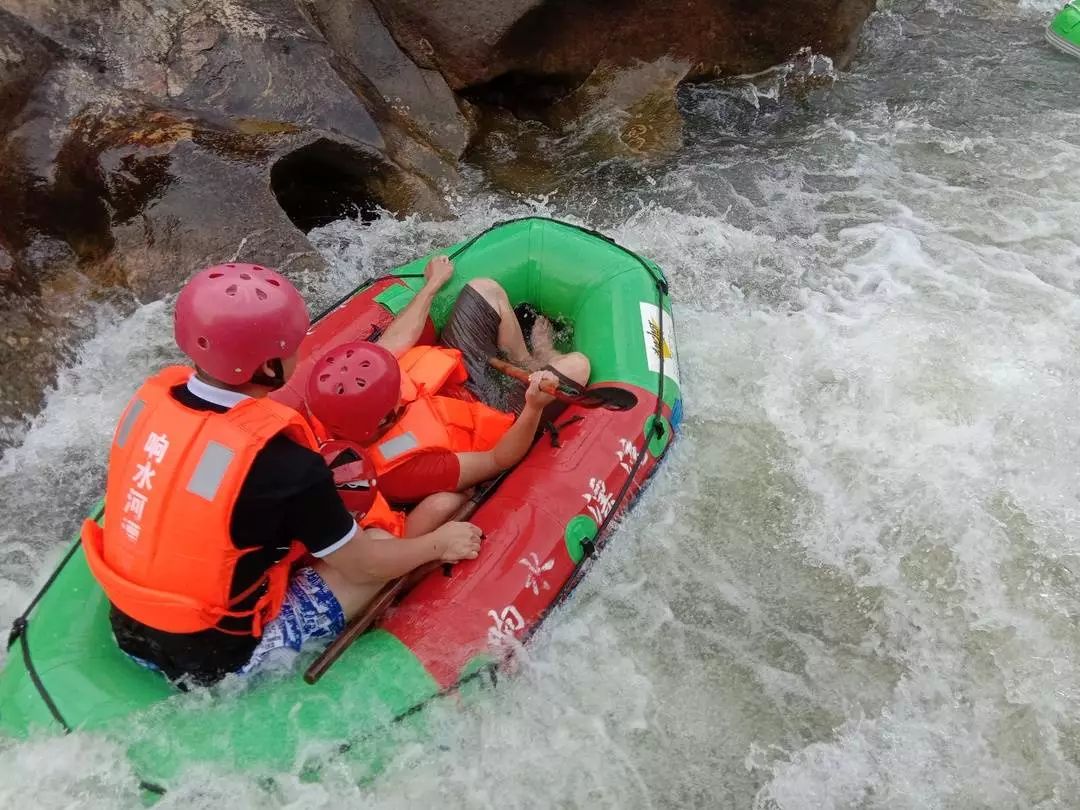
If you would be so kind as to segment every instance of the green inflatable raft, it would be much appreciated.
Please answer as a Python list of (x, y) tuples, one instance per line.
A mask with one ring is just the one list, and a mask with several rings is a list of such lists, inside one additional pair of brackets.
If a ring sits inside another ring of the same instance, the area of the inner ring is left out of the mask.
[[(559, 419), (557, 432), (539, 438), (524, 461), (506, 476), (472, 518), (488, 535), (482, 557), (424, 579), (348, 650), (316, 685), (307, 685), (299, 675), (314, 652), (284, 670), (185, 693), (120, 653), (111, 635), (108, 602), (90, 573), (77, 539), (53, 575), (14, 627), (0, 681), (0, 734), (16, 737), (92, 729), (122, 742), (145, 789), (161, 793), (190, 765), (271, 775), (279, 771), (316, 775), (328, 756), (349, 756), (362, 776), (376, 766), (403, 727), (424, 724), (423, 706), (435, 697), (485, 679), (575, 586), (616, 518), (626, 512), (668, 450), (681, 414), (681, 394), (667, 282), (658, 266), (592, 231), (547, 219), (529, 218), (499, 225), (446, 251), (455, 259), (455, 276), (437, 298), (423, 340), (434, 341), (457, 293), (470, 278), (497, 278), (516, 305), (526, 301), (561, 325), (563, 348), (584, 351), (592, 359), (592, 384), (623, 389), (635, 405), (620, 410), (571, 404)], [(300, 409), (307, 374), (321, 351), (343, 341), (376, 337), (421, 285), (425, 257), (362, 285), (317, 319), (304, 343), (295, 377), (275, 396)], [(90, 513), (95, 520), (108, 520), (99, 503)]]
[(1051, 20), (1046, 29), (1045, 36), (1047, 41), (1056, 48), (1072, 56), (1080, 58), (1080, 3), (1070, 2)]

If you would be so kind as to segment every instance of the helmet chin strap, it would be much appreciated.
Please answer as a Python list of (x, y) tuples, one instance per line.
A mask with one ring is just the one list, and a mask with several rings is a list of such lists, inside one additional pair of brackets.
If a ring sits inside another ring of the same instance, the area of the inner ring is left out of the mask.
[(285, 380), (283, 364), (280, 358), (274, 358), (266, 362), (273, 370), (273, 376), (265, 374), (261, 369), (253, 375), (250, 381), (251, 383), (266, 387), (272, 390), (277, 390), (284, 386)]

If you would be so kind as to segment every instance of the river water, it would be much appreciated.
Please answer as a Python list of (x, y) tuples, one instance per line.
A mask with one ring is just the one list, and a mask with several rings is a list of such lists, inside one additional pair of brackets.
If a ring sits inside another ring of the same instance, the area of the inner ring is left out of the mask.
[[(434, 708), (435, 739), (406, 742), (385, 773), (361, 788), (333, 766), (318, 785), (284, 773), (271, 790), (251, 776), (210, 771), (191, 774), (161, 807), (464, 807), (1003, 808), (1080, 806), (1080, 333), (1080, 64), (1044, 47), (1040, 32), (1055, 2), (886, 2), (866, 25), (856, 62), (830, 85), (796, 93), (785, 72), (681, 90), (686, 144), (673, 158), (643, 166), (614, 161), (564, 179), (556, 193), (532, 201), (497, 193), (477, 176), (450, 224), (383, 218), (366, 227), (338, 222), (317, 235), (334, 271), (305, 283), (312, 301), (327, 303), (359, 279), (512, 216), (535, 212), (585, 223), (658, 260), (672, 280), (687, 414), (680, 442), (582, 585), (525, 650), (519, 672), (478, 702)], [(166, 303), (98, 311), (99, 325), (24, 438), (0, 459), (0, 623), (6, 626), (45, 576), (103, 479), (103, 453), (118, 409), (142, 376), (174, 357)], [(92, 734), (0, 745), (0, 806), (111, 807), (138, 801), (120, 745)]]

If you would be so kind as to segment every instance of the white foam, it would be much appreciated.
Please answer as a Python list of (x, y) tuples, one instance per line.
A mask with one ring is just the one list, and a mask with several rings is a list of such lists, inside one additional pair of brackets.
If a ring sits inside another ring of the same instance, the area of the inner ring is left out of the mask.
[[(670, 164), (612, 186), (610, 164), (543, 200), (510, 199), (476, 181), (472, 193), (451, 201), (457, 219), (435, 223), (384, 217), (368, 226), (339, 222), (313, 235), (332, 265), (329, 277), (302, 280), (315, 309), (368, 277), (513, 216), (537, 212), (583, 222), (658, 260), (672, 279), (686, 407), (686, 426), (667, 463), (578, 590), (525, 650), (518, 673), (475, 702), (443, 701), (427, 714), (424, 734), (399, 730), (401, 749), (382, 776), (358, 789), (356, 766), (334, 759), (312, 785), (295, 768), (266, 788), (259, 775), (199, 770), (164, 799), (165, 807), (369, 805), (379, 807), (687, 806), (784, 808), (1069, 807), (1080, 793), (1080, 540), (1080, 239), (1080, 149), (1069, 87), (1056, 56), (1033, 45), (1034, 15), (1010, 3), (985, 4), (983, 21), (943, 2), (935, 15), (902, 3), (872, 20), (859, 62), (828, 91), (796, 104), (781, 91), (739, 101), (728, 86), (686, 91), (687, 149)], [(167, 306), (150, 304), (124, 320), (108, 313), (23, 443), (0, 459), (0, 493), (9, 517), (0, 533), (0, 620), (13, 616), (60, 546), (57, 533), (100, 486), (102, 454), (114, 417), (141, 376), (169, 358)], [(119, 748), (77, 736), (10, 746), (0, 756), (0, 788), (47, 806), (123, 803), (132, 796)]]

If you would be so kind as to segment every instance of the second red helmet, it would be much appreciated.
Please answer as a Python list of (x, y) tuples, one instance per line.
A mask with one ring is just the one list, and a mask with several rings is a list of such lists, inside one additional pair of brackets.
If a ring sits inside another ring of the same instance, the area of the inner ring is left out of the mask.
[(400, 368), (394, 355), (379, 345), (369, 342), (359, 341), (340, 345), (324, 354), (313, 367), (307, 386), (307, 404), (313, 416), (323, 424), (332, 436), (363, 444), (375, 435), (383, 419), (394, 410), (400, 400)]

